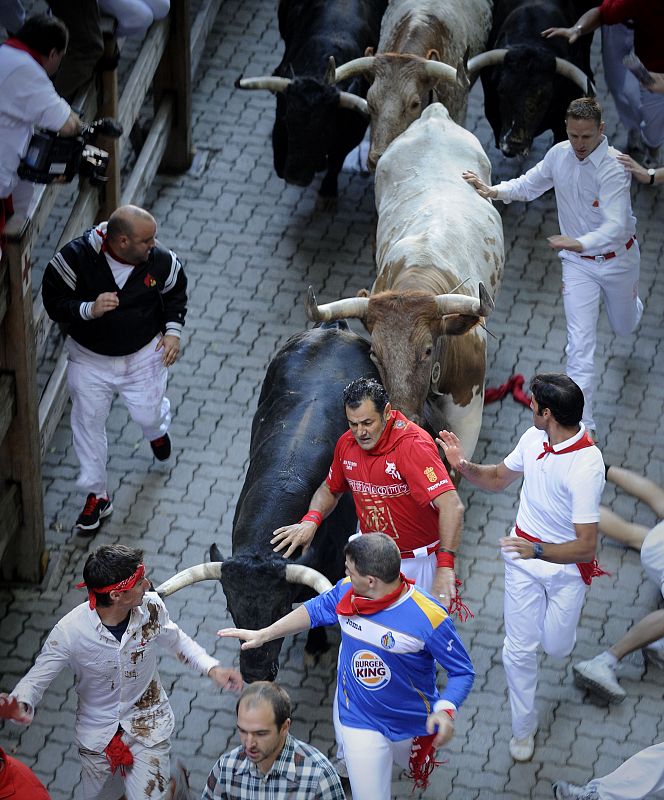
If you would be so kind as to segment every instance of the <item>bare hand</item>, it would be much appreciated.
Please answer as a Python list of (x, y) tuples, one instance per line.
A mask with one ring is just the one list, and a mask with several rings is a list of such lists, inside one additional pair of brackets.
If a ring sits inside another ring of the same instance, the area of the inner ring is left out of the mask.
[(91, 312), (93, 318), (99, 318), (108, 312), (113, 310), (118, 307), (119, 301), (117, 292), (104, 292), (99, 295), (92, 305)]
[(664, 93), (664, 73), (649, 72), (653, 82), (646, 84), (641, 84), (644, 88), (651, 92), (658, 93)]
[(227, 689), (236, 692), (240, 691), (243, 687), (243, 681), (241, 673), (237, 669), (231, 668), (225, 668), (218, 666), (214, 666), (209, 670), (208, 675), (222, 690)]
[(471, 171), (466, 171), (462, 173), (462, 178), (468, 183), (475, 188), (478, 193), (481, 196), (486, 199), (493, 199), (497, 198), (497, 190), (483, 182), (476, 174)]
[(273, 548), (274, 552), (281, 552), (285, 547), (289, 548), (282, 555), (288, 559), (299, 546), (304, 554), (309, 547), (313, 539), (317, 529), (316, 524), (312, 520), (291, 525), (280, 527), (273, 532), (273, 537), (269, 543), (277, 545)]
[(569, 28), (557, 27), (548, 28), (541, 32), (541, 36), (545, 38), (563, 37), (568, 40), (569, 44), (573, 44), (582, 35), (581, 30), (578, 26)]
[(466, 462), (466, 458), (459, 439), (454, 433), (446, 430), (441, 430), (435, 441), (441, 447), (448, 462), (451, 468), (460, 472), (460, 468), (461, 462)]
[(217, 631), (217, 636), (221, 638), (235, 638), (243, 640), (241, 647), (242, 650), (253, 649), (260, 647), (266, 640), (264, 633), (264, 629), (258, 630), (239, 629), (233, 628), (222, 629)]
[(456, 594), (456, 578), (454, 569), (446, 567), (438, 567), (434, 579), (430, 593), (434, 597), (443, 605), (448, 608), (451, 601)]
[(162, 335), (155, 349), (157, 351), (164, 349), (163, 360), (163, 364), (167, 367), (172, 365), (178, 358), (180, 350), (180, 338), (175, 335)]
[(0, 718), (7, 719), (11, 719), (20, 724), (27, 725), (31, 723), (35, 714), (26, 703), (20, 702), (6, 693), (0, 693)]
[(454, 723), (451, 717), (443, 710), (434, 712), (427, 717), (426, 724), (427, 733), (432, 734), (437, 733), (433, 741), (433, 746), (436, 748), (443, 746), (451, 740), (454, 734)]
[(562, 235), (553, 235), (555, 236), (546, 237), (550, 247), (555, 250), (566, 250), (581, 253), (583, 250), (583, 246), (579, 241), (570, 237)]
[(519, 559), (529, 559), (534, 558), (534, 543), (517, 536), (511, 537), (503, 537), (499, 539), (499, 544), (504, 552), (514, 552)]
[(641, 165), (630, 156), (622, 153), (615, 158), (627, 171), (632, 173), (636, 180), (641, 183), (650, 183), (650, 177), (646, 168)]

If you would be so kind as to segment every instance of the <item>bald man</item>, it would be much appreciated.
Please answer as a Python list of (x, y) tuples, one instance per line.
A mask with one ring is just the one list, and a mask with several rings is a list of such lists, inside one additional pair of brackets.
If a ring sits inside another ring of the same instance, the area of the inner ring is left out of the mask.
[(72, 403), (71, 422), (74, 448), (81, 466), (77, 484), (88, 496), (75, 526), (82, 535), (92, 535), (113, 509), (107, 486), (107, 441), (105, 425), (115, 392), (121, 395), (131, 417), (141, 428), (156, 458), (163, 462), (171, 455), (171, 441), (167, 432), (171, 419), (169, 399), (165, 396), (168, 369), (179, 356), (180, 337), (186, 313), (186, 277), (177, 255), (156, 240), (157, 222), (146, 210), (128, 204), (119, 208), (104, 222), (68, 243), (50, 261), (45, 271), (42, 288), (44, 306), (51, 319), (65, 325), (67, 332), (68, 382)]

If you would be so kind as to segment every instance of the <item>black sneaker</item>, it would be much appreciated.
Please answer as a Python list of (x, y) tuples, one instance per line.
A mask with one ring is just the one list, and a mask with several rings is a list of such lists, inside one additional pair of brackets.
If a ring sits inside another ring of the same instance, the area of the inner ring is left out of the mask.
[(165, 461), (171, 456), (171, 439), (167, 433), (162, 436), (154, 440), (150, 441), (150, 446), (155, 457), (160, 461)]
[(95, 530), (99, 527), (101, 519), (111, 515), (113, 508), (110, 498), (99, 498), (93, 493), (89, 493), (83, 510), (77, 519), (75, 527), (82, 531), (90, 531)]

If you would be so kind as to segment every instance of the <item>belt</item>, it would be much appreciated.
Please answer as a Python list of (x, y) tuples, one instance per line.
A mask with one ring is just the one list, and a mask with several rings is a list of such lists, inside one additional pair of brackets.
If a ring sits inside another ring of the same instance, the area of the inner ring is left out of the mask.
[(402, 559), (408, 559), (428, 556), (436, 552), (441, 543), (436, 542), (428, 546), (425, 546), (405, 551), (400, 551), (400, 555)]
[[(593, 260), (597, 263), (603, 263), (607, 260), (614, 258), (618, 254), (614, 251), (603, 254), (595, 255), (581, 255), (581, 258), (589, 260)], [(625, 245), (625, 249), (628, 250), (631, 248), (636, 240), (636, 236), (632, 236), (629, 241)]]

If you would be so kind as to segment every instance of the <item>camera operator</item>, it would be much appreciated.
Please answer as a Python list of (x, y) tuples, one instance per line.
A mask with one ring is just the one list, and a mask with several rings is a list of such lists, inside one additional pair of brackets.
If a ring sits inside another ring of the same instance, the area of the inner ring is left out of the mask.
[[(12, 193), (19, 182), (17, 171), (21, 159), (26, 153), (35, 126), (58, 132), (62, 136), (76, 136), (82, 129), (82, 123), (65, 100), (58, 95), (50, 79), (56, 73), (67, 48), (68, 34), (66, 26), (56, 17), (41, 14), (29, 17), (15, 35), (0, 46), (0, 95), (2, 99), (0, 110), (0, 233), (4, 226), (5, 217), (12, 214)], [(19, 191), (20, 198), (14, 195), (14, 203), (22, 213), (26, 210), (32, 193), (32, 186), (29, 191)]]

